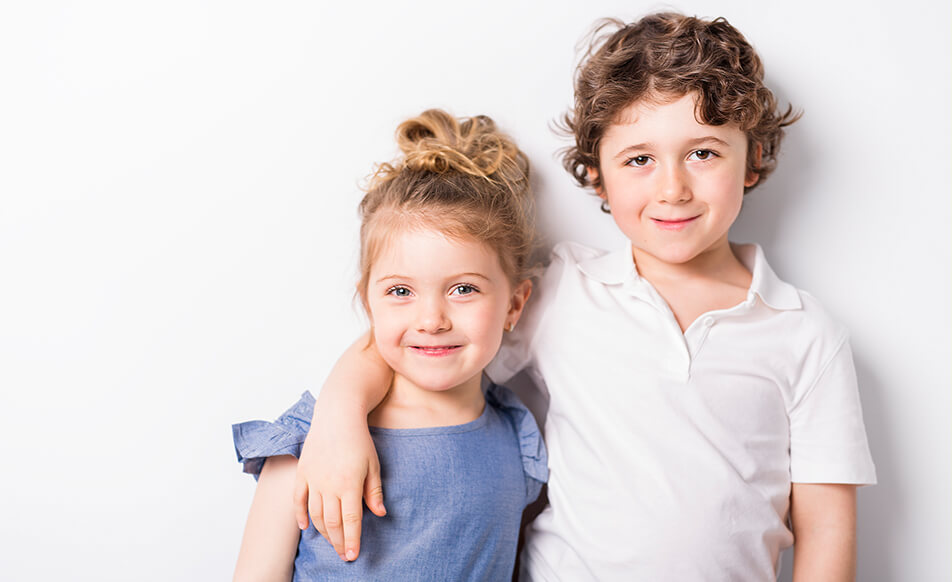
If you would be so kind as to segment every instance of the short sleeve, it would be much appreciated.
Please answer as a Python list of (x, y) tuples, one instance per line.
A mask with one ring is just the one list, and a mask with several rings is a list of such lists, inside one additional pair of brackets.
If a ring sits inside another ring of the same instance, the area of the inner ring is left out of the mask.
[(821, 369), (815, 381), (790, 411), (791, 481), (799, 483), (835, 483), (863, 485), (876, 483), (876, 473), (868, 445), (861, 407), (854, 365), (848, 341), (844, 334), (833, 355)]
[(239, 463), (243, 463), (243, 471), (258, 477), (266, 459), (273, 456), (286, 455), (300, 456), (301, 449), (308, 432), (314, 409), (315, 399), (309, 392), (305, 392), (297, 403), (292, 406), (273, 422), (261, 421), (249, 421), (232, 425), (234, 443)]
[(492, 383), (487, 389), (486, 394), (487, 401), (509, 419), (516, 431), (519, 444), (523, 468), (526, 479), (526, 504), (530, 503), (538, 497), (542, 486), (548, 480), (547, 453), (541, 433), (533, 415), (510, 389)]

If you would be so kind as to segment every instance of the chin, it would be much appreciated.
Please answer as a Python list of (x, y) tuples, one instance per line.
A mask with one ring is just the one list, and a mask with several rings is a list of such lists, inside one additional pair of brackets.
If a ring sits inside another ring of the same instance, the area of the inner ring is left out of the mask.
[(408, 379), (416, 386), (421, 389), (431, 392), (443, 392), (448, 391), (462, 384), (465, 381), (454, 378), (449, 379), (443, 378), (417, 378), (409, 377)]
[(674, 265), (688, 263), (698, 256), (700, 253), (694, 249), (683, 249), (666, 247), (654, 252), (647, 251), (650, 255), (663, 262)]

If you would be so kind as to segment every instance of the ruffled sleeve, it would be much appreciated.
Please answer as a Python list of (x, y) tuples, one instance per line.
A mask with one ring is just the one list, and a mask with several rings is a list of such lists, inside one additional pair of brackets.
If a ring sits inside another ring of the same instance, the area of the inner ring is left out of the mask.
[(505, 387), (494, 384), (490, 384), (486, 392), (487, 401), (507, 416), (516, 430), (519, 442), (524, 472), (526, 479), (526, 504), (530, 503), (538, 497), (542, 486), (548, 480), (547, 453), (541, 433), (533, 415), (512, 391)]
[(238, 459), (243, 465), (243, 471), (258, 477), (265, 461), (269, 457), (283, 455), (291, 455), (299, 457), (306, 436), (310, 427), (310, 421), (313, 414), (315, 399), (309, 392), (304, 392), (300, 400), (273, 422), (261, 421), (249, 421), (232, 425), (234, 443)]

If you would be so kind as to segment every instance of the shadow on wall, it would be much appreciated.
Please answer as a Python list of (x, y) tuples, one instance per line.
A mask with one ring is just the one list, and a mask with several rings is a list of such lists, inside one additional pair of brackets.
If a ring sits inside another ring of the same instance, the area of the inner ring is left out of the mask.
[[(858, 508), (857, 541), (858, 550), (856, 579), (871, 582), (884, 582), (903, 579), (892, 557), (891, 549), (897, 546), (892, 538), (893, 532), (901, 531), (899, 524), (903, 508), (897, 502), (904, 497), (897, 489), (899, 481), (893, 477), (898, 474), (895, 468), (896, 451), (890, 448), (891, 441), (885, 422), (888, 415), (884, 407), (886, 388), (863, 358), (853, 353), (861, 395), (865, 423), (870, 446), (877, 471), (878, 484), (871, 487), (863, 487), (858, 490)], [(790, 582), (792, 578), (793, 551), (784, 552), (778, 582)]]
[(902, 531), (900, 523), (902, 512), (901, 501), (907, 494), (897, 489), (901, 486), (896, 460), (898, 452), (893, 447), (894, 441), (887, 426), (888, 412), (885, 408), (887, 388), (877, 376), (874, 368), (862, 354), (853, 353), (859, 383), (866, 429), (873, 458), (876, 465), (878, 485), (862, 488), (858, 491), (858, 561), (857, 580), (876, 581), (900, 580), (902, 576), (892, 558), (893, 550), (897, 545), (893, 539), (894, 532)]
[[(809, 138), (805, 131), (798, 131), (798, 122), (786, 130), (775, 171), (745, 198), (742, 210), (731, 231), (731, 240), (737, 242), (756, 242), (764, 248), (773, 268), (779, 273), (783, 272), (782, 265), (774, 264), (780, 257), (775, 258), (769, 251), (781, 245), (785, 227), (790, 226), (790, 221), (783, 218), (795, 213), (790, 210), (802, 203), (805, 198), (818, 195), (813, 177), (816, 166), (810, 154), (817, 149), (810, 147)], [(775, 93), (780, 103), (784, 104), (789, 101), (783, 91), (777, 89)]]
[[(899, 531), (898, 524), (902, 510), (897, 501), (902, 498), (896, 478), (896, 451), (891, 450), (885, 405), (885, 387), (877, 376), (875, 368), (853, 344), (854, 357), (867, 432), (880, 484), (858, 490), (858, 564), (857, 579), (867, 581), (892, 580), (901, 578), (891, 557), (891, 549), (896, 546), (890, 536), (892, 531)], [(788, 133), (782, 147), (777, 169), (762, 186), (755, 189), (745, 201), (741, 214), (731, 233), (731, 240), (739, 242), (757, 242), (763, 247), (774, 269), (780, 274), (788, 272), (781, 249), (789, 246), (786, 242), (791, 235), (785, 233), (785, 228), (803, 229), (803, 224), (791, 224), (790, 216), (799, 214), (794, 209), (811, 198), (824, 195), (818, 188), (816, 160), (811, 158), (811, 153), (818, 150), (810, 145), (811, 135), (805, 131), (798, 131), (795, 124)], [(789, 551), (784, 553), (779, 582), (790, 582), (794, 555)], [(775, 91), (781, 103), (787, 102), (784, 91)]]

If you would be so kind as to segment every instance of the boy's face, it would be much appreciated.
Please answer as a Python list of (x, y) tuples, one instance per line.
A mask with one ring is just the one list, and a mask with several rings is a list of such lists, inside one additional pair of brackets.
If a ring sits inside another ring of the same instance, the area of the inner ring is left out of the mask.
[(729, 248), (727, 238), (729, 229), (740, 211), (745, 187), (756, 183), (758, 175), (746, 173), (747, 137), (736, 125), (711, 126), (699, 123), (695, 117), (695, 94), (691, 93), (680, 98), (660, 104), (644, 101), (635, 102), (623, 111), (619, 122), (610, 126), (604, 135), (599, 148), (601, 186), (597, 193), (608, 202), (615, 222), (632, 243), (636, 261), (645, 254), (668, 264), (688, 264), (705, 255), (713, 257)]

